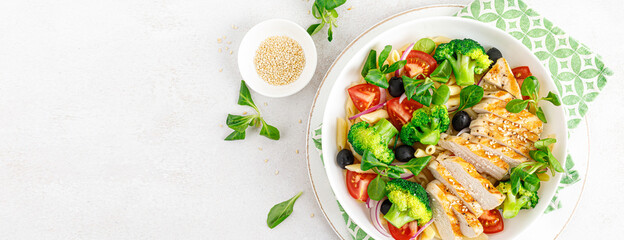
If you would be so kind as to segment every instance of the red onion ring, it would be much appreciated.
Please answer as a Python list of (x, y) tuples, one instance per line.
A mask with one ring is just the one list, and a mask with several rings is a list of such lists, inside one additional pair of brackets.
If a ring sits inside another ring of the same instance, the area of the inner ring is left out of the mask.
[(399, 104), (403, 104), (401, 103), (407, 98), (405, 94), (406, 93), (403, 93), (400, 98), (399, 100)]
[(371, 208), (372, 206), (371, 201), (373, 201), (375, 200), (371, 200), (369, 197), (366, 202), (365, 201), (367, 208)]
[(386, 105), (386, 102), (382, 102), (384, 103), (381, 103), (364, 111), (357, 114), (349, 118), (349, 120), (352, 120), (357, 118), (363, 115), (374, 111)]
[[(405, 50), (402, 55), (400, 60), (399, 61), (403, 60), (407, 60), (406, 59), (416, 42), (410, 44)], [(399, 77), (401, 73), (402, 69), (402, 68), (399, 69), (395, 71), (395, 76)]]
[(380, 94), (380, 102), (382, 103), (386, 102), (386, 90), (384, 88), (380, 87), (379, 86)]
[(406, 180), (410, 178), (414, 177), (414, 174), (410, 173), (403, 173), (405, 174), (401, 174), (401, 178)]
[(373, 202), (375, 207), (371, 208), (370, 209), (370, 214), (371, 220), (375, 228), (383, 235), (387, 237), (391, 237), (391, 236), (381, 223), (380, 216), (381, 211), (380, 211), (383, 201), (387, 198), (385, 197), (380, 201), (370, 201)]
[(417, 238), (424, 230), (425, 229), (434, 221), (432, 217), (432, 219), (430, 221), (421, 227), (419, 227), (419, 229), (416, 234), (417, 235), (415, 235), (411, 238), (409, 239), (412, 240), (416, 240)]

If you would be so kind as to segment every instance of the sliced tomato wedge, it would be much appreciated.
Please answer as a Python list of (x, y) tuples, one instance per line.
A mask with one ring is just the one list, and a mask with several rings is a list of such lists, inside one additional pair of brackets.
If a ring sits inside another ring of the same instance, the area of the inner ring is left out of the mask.
[(403, 225), (401, 228), (397, 228), (393, 226), (389, 221), (387, 225), (388, 225), (389, 231), (392, 237), (397, 240), (410, 240), (417, 233), (418, 229), (418, 225), (416, 221), (412, 221)]
[(485, 233), (487, 234), (492, 233), (496, 233), (500, 232), (504, 230), (504, 225), (502, 217), (498, 209), (492, 209), (494, 210), (484, 211), (484, 212), (479, 218), (479, 220), (483, 226), (484, 232)]
[(366, 173), (359, 173), (352, 171), (347, 170), (346, 178), (346, 182), (347, 188), (351, 196), (355, 199), (362, 201), (366, 201), (369, 197), (368, 198), (367, 188), (369, 184), (378, 174)]
[(418, 109), (423, 107), (423, 105), (413, 100), (404, 99), (402, 103), (399, 103), (400, 98), (394, 98), (387, 102), (387, 111), (390, 118), (390, 122), (399, 130), (407, 123), (411, 120), (413, 112)]
[(359, 84), (348, 89), (348, 93), (356, 108), (361, 112), (380, 103), (380, 99), (381, 93), (379, 87), (372, 84)]
[[(430, 55), (424, 52), (416, 50), (411, 50), (408, 55), (406, 59), (406, 65), (404, 66), (406, 74), (410, 77), (414, 77), (422, 73), (427, 76), (436, 69), (437, 63), (434, 58)], [(423, 76), (419, 76), (420, 80), (425, 78)]]

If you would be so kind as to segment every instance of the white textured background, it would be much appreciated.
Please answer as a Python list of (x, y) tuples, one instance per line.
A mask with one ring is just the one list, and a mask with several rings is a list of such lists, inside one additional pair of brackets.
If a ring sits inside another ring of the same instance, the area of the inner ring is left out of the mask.
[[(267, 121), (281, 130), (282, 140), (274, 142), (249, 131), (246, 141), (228, 142), (221, 140), (230, 133), (225, 125), (226, 113), (240, 114), (251, 109), (236, 105), (240, 77), (236, 63), (237, 48), (245, 32), (258, 22), (273, 18), (290, 19), (306, 27), (316, 21), (308, 12), (312, 2), (300, 0), (245, 1), (239, 0), (217, 1), (143, 1), (108, 0), (104, 1), (0, 1), (0, 239), (336, 239), (312, 196), (304, 159), (306, 120), (313, 96), (322, 76), (340, 51), (361, 32), (384, 18), (407, 9), (438, 3), (466, 4), (470, 1), (349, 0), (341, 9), (334, 41), (328, 44), (324, 31), (314, 37), (319, 55), (318, 69), (310, 85), (294, 96), (278, 99), (271, 99), (251, 93)], [(620, 186), (624, 185), (624, 134), (622, 130), (624, 93), (623, 5), (622, 1), (550, 1), (526, 0), (529, 5), (605, 57), (605, 61), (615, 72), (604, 91), (590, 107), (588, 116), (592, 138), (590, 168), (584, 194), (576, 213), (560, 239), (618, 239), (623, 222)], [(266, 226), (266, 215), (271, 206), (292, 196), (299, 191), (304, 191), (291, 217), (272, 231)], [(223, 43), (217, 43), (217, 38), (227, 36)]]

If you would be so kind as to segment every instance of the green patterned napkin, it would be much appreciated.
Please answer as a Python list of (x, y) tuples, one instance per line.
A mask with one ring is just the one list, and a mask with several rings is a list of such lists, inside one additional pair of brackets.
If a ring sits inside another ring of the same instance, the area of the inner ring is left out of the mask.
[[(567, 115), (568, 126), (569, 130), (576, 128), (588, 110), (588, 103), (593, 101), (606, 84), (608, 76), (613, 75), (612, 71), (605, 66), (600, 56), (593, 52), (586, 46), (580, 43), (533, 10), (520, 0), (476, 0), (455, 15), (459, 17), (474, 19), (489, 24), (505, 31), (520, 41), (531, 50), (550, 72), (561, 96), (563, 106)], [(574, 164), (571, 154), (567, 154), (565, 167), (566, 171), (563, 175), (556, 193), (545, 213), (548, 213), (561, 208), (561, 202), (558, 196), (560, 190), (581, 181), (579, 174), (574, 168)], [(352, 237), (357, 240), (372, 239), (351, 220), (338, 203), (347, 227)], [(320, 125), (314, 132), (313, 140), (317, 149), (321, 152), (321, 129)]]

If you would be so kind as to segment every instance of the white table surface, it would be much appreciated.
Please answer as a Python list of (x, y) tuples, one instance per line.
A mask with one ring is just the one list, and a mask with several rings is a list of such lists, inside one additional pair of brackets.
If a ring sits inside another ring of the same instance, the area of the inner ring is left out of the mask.
[[(350, 0), (338, 10), (340, 15), (333, 43), (327, 43), (325, 31), (315, 36), (319, 59), (316, 74), (309, 85), (297, 94), (286, 98), (272, 99), (251, 93), (268, 122), (281, 130), (282, 138), (276, 143), (249, 131), (246, 141), (228, 142), (221, 140), (231, 132), (224, 126), (227, 113), (240, 114), (251, 109), (236, 105), (240, 78), (236, 62), (236, 51), (244, 33), (257, 23), (272, 18), (290, 19), (306, 27), (316, 21), (308, 12), (312, 3), (304, 0), (241, 1), (166, 1), (92, 1), (1, 1), (0, 9), (0, 239), (337, 239), (321, 214), (311, 191), (304, 159), (306, 122), (312, 98), (324, 73), (340, 51), (361, 32), (384, 18), (407, 9), (438, 3), (469, 3), (469, 1)], [(623, 111), (624, 93), (623, 69), (624, 5), (621, 1), (550, 1), (526, 0), (529, 5), (602, 55), (615, 74), (601, 95), (591, 105), (588, 117), (592, 137), (590, 169), (584, 193), (577, 211), (560, 239), (617, 239), (623, 222), (620, 185), (624, 184)], [(266, 226), (266, 215), (271, 206), (292, 196), (299, 191), (304, 192), (290, 217), (273, 230)], [(226, 41), (218, 44), (216, 39), (224, 36)]]

